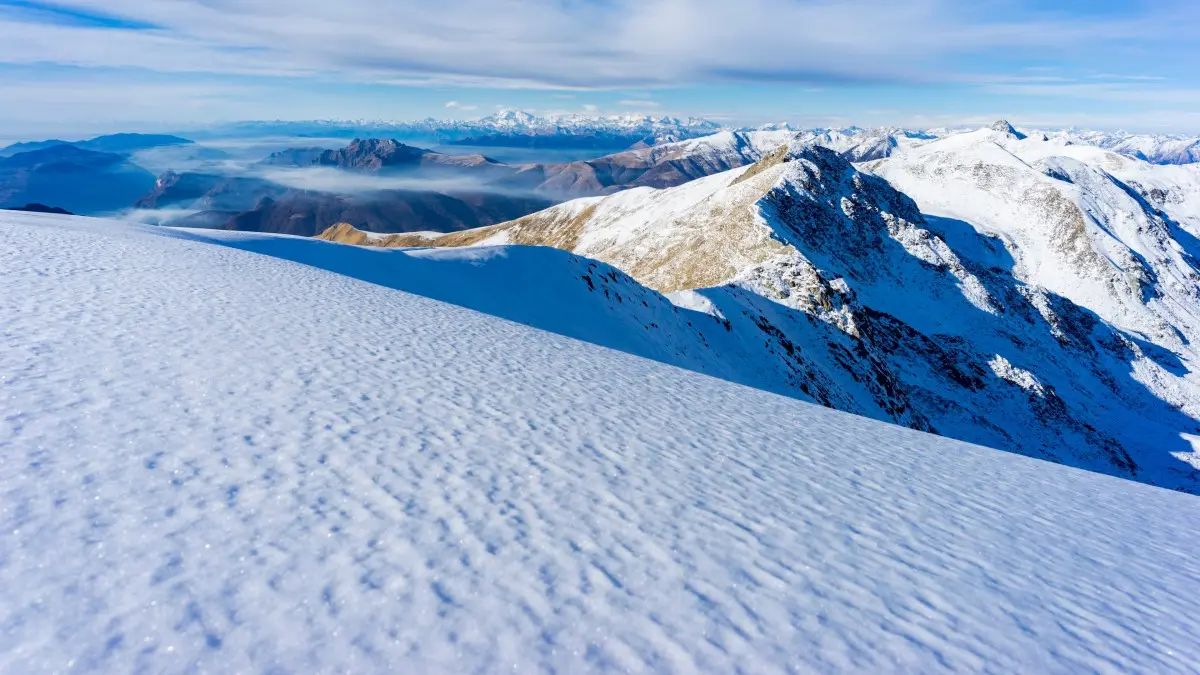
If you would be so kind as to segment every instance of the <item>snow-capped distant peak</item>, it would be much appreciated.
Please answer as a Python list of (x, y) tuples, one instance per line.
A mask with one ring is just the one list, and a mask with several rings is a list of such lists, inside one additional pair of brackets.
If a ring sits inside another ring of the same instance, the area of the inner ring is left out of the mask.
[(480, 119), (479, 123), (490, 124), (498, 127), (529, 126), (535, 123), (539, 119), (534, 115), (525, 111), (515, 110), (501, 110), (494, 114)]
[(647, 132), (676, 131), (685, 131), (687, 138), (721, 130), (723, 126), (707, 120), (694, 118), (683, 119), (667, 116), (659, 116), (624, 114), (607, 115), (582, 113), (562, 113), (539, 115), (519, 110), (503, 110), (477, 120), (472, 124), (484, 130), (491, 128), (497, 131), (510, 131), (518, 129), (533, 132), (569, 131), (576, 132), (601, 132), (643, 130)]
[(787, 122), (774, 122), (760, 125), (754, 130), (761, 131), (793, 131), (797, 130)]

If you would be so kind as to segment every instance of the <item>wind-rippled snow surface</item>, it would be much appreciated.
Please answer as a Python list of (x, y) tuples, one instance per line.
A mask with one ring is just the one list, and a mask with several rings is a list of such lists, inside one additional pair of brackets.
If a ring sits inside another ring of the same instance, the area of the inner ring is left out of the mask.
[(83, 219), (5, 214), (0, 219), (0, 664), (2, 672), (565, 672), (623, 670), (638, 672), (939, 671), (1051, 672), (1192, 671), (1200, 665), (1200, 565), (1196, 558), (1200, 502), (1194, 497), (926, 435), (767, 394), (323, 270), (153, 229)]

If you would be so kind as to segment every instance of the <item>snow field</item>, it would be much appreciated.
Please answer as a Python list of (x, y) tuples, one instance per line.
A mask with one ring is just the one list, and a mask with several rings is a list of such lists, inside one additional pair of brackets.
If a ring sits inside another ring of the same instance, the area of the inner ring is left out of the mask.
[(261, 255), (286, 238), (241, 236), (219, 239), (88, 219), (0, 213), (0, 672), (580, 672), (898, 672), (1187, 672), (1200, 663), (1200, 629), (1192, 620), (1200, 579), (1194, 531), (1200, 515), (1196, 498), (881, 424), (732, 384), (320, 269)]

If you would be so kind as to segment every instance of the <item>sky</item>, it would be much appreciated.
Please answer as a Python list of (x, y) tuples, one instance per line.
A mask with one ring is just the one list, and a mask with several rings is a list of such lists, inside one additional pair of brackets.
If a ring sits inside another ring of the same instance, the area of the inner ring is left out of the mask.
[(912, 0), (262, 0), (0, 0), (0, 140), (130, 130), (184, 130), (233, 120), (477, 118), (504, 108), (538, 112), (630, 113), (705, 117), (735, 126), (784, 121), (803, 126), (894, 125), (925, 128), (987, 123), (1002, 116), (1024, 126), (1070, 126), (1200, 134), (1200, 4), (1194, 0)]

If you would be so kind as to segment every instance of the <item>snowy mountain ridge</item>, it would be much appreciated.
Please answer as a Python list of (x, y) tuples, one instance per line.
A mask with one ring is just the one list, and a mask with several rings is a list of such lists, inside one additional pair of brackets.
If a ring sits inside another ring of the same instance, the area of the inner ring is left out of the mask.
[[(327, 239), (380, 246), (468, 246), (518, 244), (553, 246), (609, 263), (684, 307), (708, 314), (722, 329), (685, 351), (716, 359), (713, 364), (680, 358), (668, 362), (837, 408), (970, 441), (1188, 491), (1200, 488), (1200, 459), (1191, 440), (1200, 435), (1200, 383), (1193, 369), (1200, 273), (1188, 243), (1196, 185), (1170, 183), (1193, 174), (1190, 167), (1159, 167), (1092, 148), (1068, 151), (1101, 153), (1090, 164), (1066, 158), (1024, 162), (1005, 150), (1006, 145), (1052, 154), (1054, 143), (1018, 138), (1008, 126), (934, 140), (868, 165), (909, 193), (853, 166), (837, 152), (796, 140), (782, 145), (753, 164), (664, 190), (637, 188), (606, 197), (576, 200), (509, 223), (455, 234), (364, 237), (347, 230), (328, 232)], [(930, 195), (980, 206), (984, 215), (939, 207)], [(918, 174), (939, 180), (927, 191), (900, 169), (929, 162)], [(747, 138), (729, 133), (721, 144), (705, 138), (686, 142), (738, 149)], [(1124, 184), (1103, 168), (1116, 161), (1141, 179)], [(1140, 196), (1160, 192), (1175, 217)], [(968, 190), (972, 180), (986, 188), (985, 197)], [(673, 342), (687, 331), (667, 330)]]
[(655, 142), (669, 142), (707, 135), (722, 130), (722, 125), (700, 118), (677, 118), (668, 116), (568, 114), (535, 115), (525, 111), (503, 110), (478, 119), (440, 119), (430, 118), (408, 121), (372, 120), (248, 121), (220, 127), (219, 131), (236, 135), (281, 134), (314, 135), (373, 135), (403, 138), (436, 138), (448, 143), (501, 135), (548, 137), (596, 136), (628, 139), (630, 144), (640, 141)]
[[(478, 119), (367, 120), (255, 121), (227, 125), (219, 131), (236, 135), (254, 134), (356, 136), (394, 136), (398, 138), (432, 138), (451, 143), (474, 140), (499, 144), (536, 139), (552, 144), (554, 138), (565, 142), (574, 137), (599, 137), (610, 143), (628, 141), (632, 144), (652, 145), (692, 139), (724, 131), (747, 132), (792, 132), (843, 152), (853, 161), (868, 161), (885, 157), (899, 149), (930, 140), (971, 131), (968, 127), (913, 129), (891, 126), (867, 128), (855, 126), (836, 128), (800, 128), (785, 122), (775, 122), (753, 127), (730, 126), (702, 118), (642, 115), (608, 115), (581, 113), (556, 113), (540, 115), (520, 110), (502, 110)], [(1188, 164), (1200, 161), (1200, 137), (1184, 135), (1097, 131), (1074, 128), (1019, 128), (1005, 122), (1014, 132), (1035, 137), (1047, 136), (1077, 144), (1091, 145), (1157, 164)]]
[(1190, 164), (1200, 162), (1200, 137), (1177, 134), (1158, 134), (1130, 133), (1125, 131), (1107, 132), (1070, 128), (1044, 131), (1035, 130), (1030, 133), (1041, 134), (1078, 144), (1091, 145), (1156, 164)]

